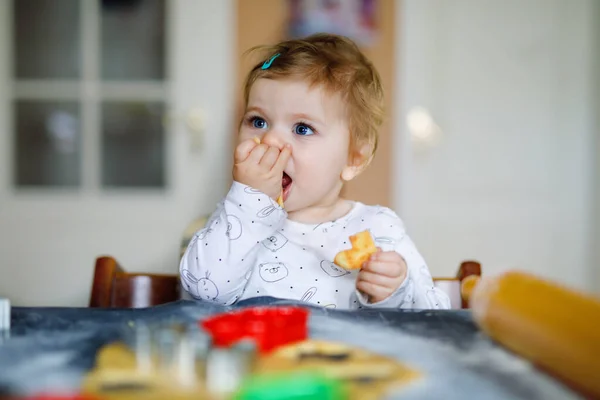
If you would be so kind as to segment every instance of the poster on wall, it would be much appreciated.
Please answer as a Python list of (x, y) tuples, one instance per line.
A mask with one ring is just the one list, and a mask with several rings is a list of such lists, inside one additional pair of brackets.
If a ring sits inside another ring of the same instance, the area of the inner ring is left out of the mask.
[(369, 46), (374, 42), (376, 35), (376, 18), (377, 0), (288, 0), (289, 20), (289, 34), (295, 38), (322, 32), (332, 33), (347, 36), (362, 46)]

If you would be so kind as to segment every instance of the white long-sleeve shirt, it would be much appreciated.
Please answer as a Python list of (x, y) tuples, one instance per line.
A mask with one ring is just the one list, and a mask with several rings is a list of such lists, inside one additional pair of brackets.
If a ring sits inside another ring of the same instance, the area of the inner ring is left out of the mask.
[[(265, 296), (298, 300), (325, 307), (351, 309), (370, 307), (393, 308), (450, 309), (450, 300), (446, 294), (435, 287), (426, 263), (405, 231), (402, 221), (391, 209), (379, 206), (369, 206), (354, 201), (352, 210), (345, 216), (337, 220), (318, 224), (303, 224), (287, 219), (287, 213), (267, 195), (243, 184), (234, 182), (225, 198), (219, 205), (203, 229), (196, 233), (190, 242), (180, 264), (181, 281), (184, 288), (192, 297), (228, 305), (247, 298)], [(350, 248), (349, 236), (368, 229), (382, 251), (397, 251), (404, 259), (408, 268), (407, 278), (389, 298), (373, 304), (355, 288), (358, 271), (347, 271), (334, 264), (333, 259), (338, 252)]]

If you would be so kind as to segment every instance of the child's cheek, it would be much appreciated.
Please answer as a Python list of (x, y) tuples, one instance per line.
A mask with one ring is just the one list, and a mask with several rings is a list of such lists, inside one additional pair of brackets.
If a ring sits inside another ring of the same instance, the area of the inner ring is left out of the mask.
[(238, 144), (246, 140), (248, 140), (252, 138), (252, 136), (246, 129), (242, 128), (239, 132), (237, 136), (237, 138)]

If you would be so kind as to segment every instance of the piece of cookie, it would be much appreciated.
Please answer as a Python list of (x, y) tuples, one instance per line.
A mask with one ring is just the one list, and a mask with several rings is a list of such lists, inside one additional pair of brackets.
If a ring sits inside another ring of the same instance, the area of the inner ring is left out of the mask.
[[(277, 199), (277, 203), (283, 208), (284, 208), (284, 205), (282, 193), (281, 193)], [(254, 137), (253, 140), (258, 144), (262, 143), (258, 137)]]
[(373, 253), (378, 252), (369, 230), (364, 231), (353, 235), (349, 238), (352, 245), (351, 249), (341, 251), (335, 256), (334, 261), (335, 264), (347, 270), (360, 269), (364, 263), (368, 260)]

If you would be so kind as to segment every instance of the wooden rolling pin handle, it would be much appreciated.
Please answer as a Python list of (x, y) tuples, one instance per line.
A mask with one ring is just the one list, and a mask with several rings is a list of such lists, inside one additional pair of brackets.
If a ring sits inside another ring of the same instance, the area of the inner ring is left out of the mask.
[(493, 339), (512, 351), (529, 360), (535, 365), (548, 372), (582, 394), (594, 398), (600, 398), (600, 329), (596, 326), (600, 320), (600, 299), (573, 290), (523, 272), (511, 271), (493, 278), (485, 277), (475, 286), (470, 303), (475, 322)]

